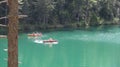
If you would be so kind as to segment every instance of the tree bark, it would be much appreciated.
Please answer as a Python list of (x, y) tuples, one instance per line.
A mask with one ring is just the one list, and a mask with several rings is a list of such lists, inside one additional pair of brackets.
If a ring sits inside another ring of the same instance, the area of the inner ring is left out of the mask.
[(8, 0), (9, 11), (8, 20), (9, 20), (8, 27), (8, 67), (18, 67), (18, 0)]

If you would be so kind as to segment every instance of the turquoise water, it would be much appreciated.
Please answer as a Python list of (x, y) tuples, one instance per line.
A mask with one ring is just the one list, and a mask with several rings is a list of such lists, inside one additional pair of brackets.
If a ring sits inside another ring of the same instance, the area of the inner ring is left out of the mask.
[[(85, 29), (69, 30), (62, 31), (64, 30), (57, 31), (45, 32), (44, 31), (42, 39), (47, 39), (51, 37), (59, 41), (59, 43), (50, 47), (49, 46), (42, 43), (36, 43), (34, 42), (34, 38), (29, 38), (27, 37), (27, 33), (20, 34), (19, 37), (19, 67), (120, 67), (120, 27), (118, 26), (109, 26), (105, 27), (101, 27)], [(7, 39), (2, 38), (4, 39), (0, 39), (0, 67), (7, 67), (7, 52), (3, 50), (7, 48)]]

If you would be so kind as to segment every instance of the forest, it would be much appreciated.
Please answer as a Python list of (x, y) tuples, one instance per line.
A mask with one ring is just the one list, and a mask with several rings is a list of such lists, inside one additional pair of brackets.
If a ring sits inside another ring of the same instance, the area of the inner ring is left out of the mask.
[[(70, 27), (76, 28), (81, 27), (92, 26), (107, 25), (120, 24), (119, 22), (120, 16), (120, 0), (19, 0), (19, 14), (23, 14), (29, 16), (25, 18), (19, 20), (19, 30), (23, 31), (27, 31), (36, 29), (38, 30), (42, 29), (59, 28), (72, 28)], [(8, 15), (9, 10), (7, 5), (5, 4), (7, 3), (3, 3), (1, 4), (0, 5), (0, 17), (3, 17)], [(8, 20), (6, 19), (0, 19), (0, 24), (8, 24)], [(2, 28), (1, 29), (2, 31)]]

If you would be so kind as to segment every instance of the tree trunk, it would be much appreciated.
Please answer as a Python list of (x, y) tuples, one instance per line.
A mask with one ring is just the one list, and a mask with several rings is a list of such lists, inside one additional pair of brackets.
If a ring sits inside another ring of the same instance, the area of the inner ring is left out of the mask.
[(18, 67), (18, 0), (8, 0), (9, 10), (8, 21), (9, 19), (8, 28), (8, 67)]

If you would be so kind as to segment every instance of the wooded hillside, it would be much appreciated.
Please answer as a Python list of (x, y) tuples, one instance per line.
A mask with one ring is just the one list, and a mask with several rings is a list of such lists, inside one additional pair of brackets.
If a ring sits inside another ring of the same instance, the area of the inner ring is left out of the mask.
[[(97, 25), (114, 24), (119, 24), (120, 12), (120, 0), (19, 0), (19, 14), (23, 14), (28, 15), (28, 17), (24, 19), (20, 20), (20, 28), (25, 28), (21, 30), (35, 29), (38, 29), (54, 27), (75, 27)], [(3, 4), (1, 4), (0, 9), (0, 17), (5, 15), (6, 13), (6, 6)], [(0, 23), (3, 23), (1, 22), (5, 20), (0, 20)]]

